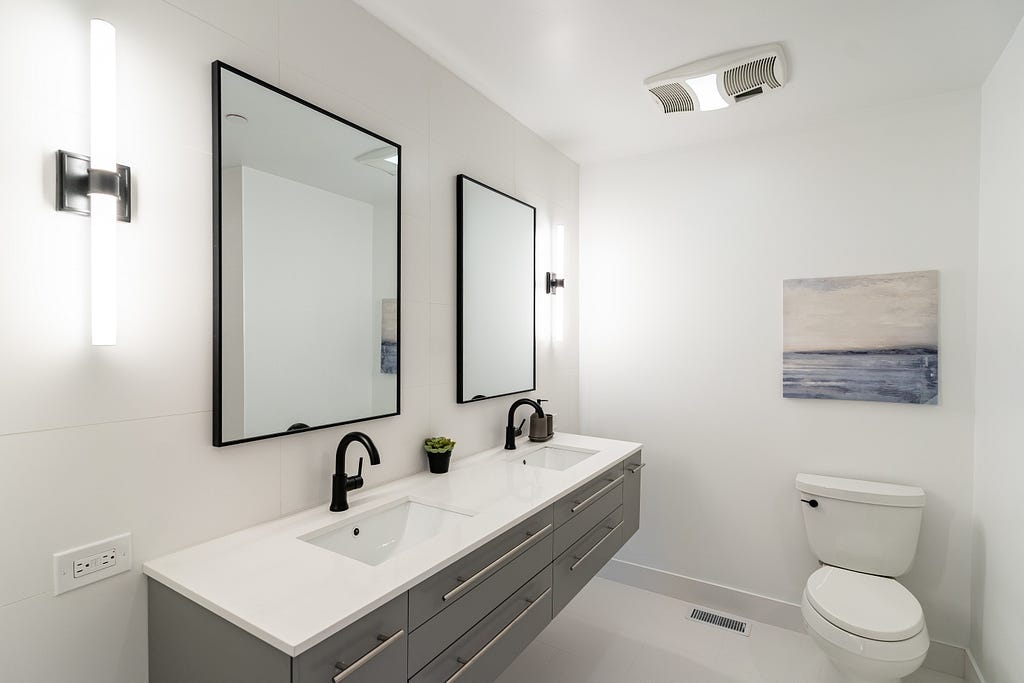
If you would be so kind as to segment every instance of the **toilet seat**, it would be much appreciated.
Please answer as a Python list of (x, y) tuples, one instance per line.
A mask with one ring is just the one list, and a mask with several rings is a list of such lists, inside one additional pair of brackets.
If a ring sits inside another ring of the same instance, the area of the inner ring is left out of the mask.
[(826, 565), (814, 572), (807, 580), (805, 594), (814, 611), (834, 626), (851, 634), (875, 641), (896, 642), (908, 640), (925, 629), (923, 611), (917, 599), (904, 587), (894, 579), (866, 574)]
[(881, 641), (869, 639), (843, 630), (823, 617), (810, 603), (805, 589), (801, 606), (802, 616), (808, 631), (819, 643), (829, 657), (833, 660), (872, 666), (902, 666), (904, 671), (891, 675), (895, 678), (908, 675), (918, 668), (923, 661), (929, 648), (930, 642), (926, 626), (909, 639), (901, 641)]

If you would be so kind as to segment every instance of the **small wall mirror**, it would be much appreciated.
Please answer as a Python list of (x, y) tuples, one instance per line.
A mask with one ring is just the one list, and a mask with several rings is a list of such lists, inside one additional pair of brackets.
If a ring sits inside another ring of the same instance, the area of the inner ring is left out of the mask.
[(536, 211), (534, 207), (464, 175), (457, 176), (458, 286), (457, 401), (462, 403), (535, 390), (535, 255)]
[(213, 63), (214, 169), (214, 445), (221, 446), (399, 413), (399, 270), (401, 146), (220, 62)]

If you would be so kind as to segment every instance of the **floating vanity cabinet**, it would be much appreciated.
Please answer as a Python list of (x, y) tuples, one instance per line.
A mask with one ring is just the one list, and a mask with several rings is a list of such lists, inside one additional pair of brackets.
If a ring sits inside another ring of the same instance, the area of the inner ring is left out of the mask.
[(636, 451), (543, 508), (537, 510), (481, 546), (444, 566), (385, 604), (297, 655), (298, 645), (283, 651), (152, 578), (149, 582), (150, 683), (446, 683), (491, 683), (583, 588), (639, 528), (642, 457)]
[(407, 640), (406, 635), (407, 595), (403, 594), (295, 658), (289, 656), (160, 583), (150, 580), (148, 584), (149, 598), (149, 645), (150, 683), (332, 683), (379, 683), (407, 680)]
[(624, 486), (623, 491), (624, 523), (622, 531), (622, 539), (623, 543), (631, 537), (640, 528), (641, 476), (641, 471), (644, 466), (641, 453), (637, 452), (626, 461), (624, 467)]

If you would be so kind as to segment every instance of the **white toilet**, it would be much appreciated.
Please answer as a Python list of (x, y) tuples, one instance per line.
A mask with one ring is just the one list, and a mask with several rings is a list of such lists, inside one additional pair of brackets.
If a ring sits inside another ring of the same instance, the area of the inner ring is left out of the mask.
[(798, 473), (796, 485), (801, 497), (805, 525), (811, 548), (823, 565), (808, 578), (803, 595), (802, 612), (807, 632), (834, 664), (836, 669), (852, 683), (896, 683), (922, 666), (930, 643), (921, 606), (915, 597), (893, 578), (907, 573), (915, 556), (925, 498), (924, 490), (915, 487)]

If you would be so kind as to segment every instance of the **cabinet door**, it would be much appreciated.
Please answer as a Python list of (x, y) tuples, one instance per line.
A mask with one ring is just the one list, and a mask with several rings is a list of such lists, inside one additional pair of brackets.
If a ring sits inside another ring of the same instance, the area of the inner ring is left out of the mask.
[(603, 520), (593, 529), (555, 560), (553, 567), (553, 614), (557, 615), (561, 610), (596, 574), (611, 558), (622, 545), (623, 510), (621, 506)]
[(389, 683), (407, 680), (407, 594), (403, 594), (300, 655), (293, 662), (293, 683)]
[(545, 508), (488, 543), (433, 575), (409, 591), (409, 619), (411, 628), (415, 629), (439, 612), (467, 596), (482, 584), (486, 579), (511, 563), (531, 548), (539, 544), (550, 535), (553, 526), (551, 508)]
[(608, 469), (598, 476), (575, 490), (555, 503), (553, 507), (555, 528), (559, 527), (568, 522), (584, 511), (623, 481), (623, 464), (619, 463)]
[(624, 469), (624, 475), (625, 479), (623, 491), (624, 522), (622, 532), (623, 543), (627, 540), (640, 528), (641, 481), (642, 477), (641, 472), (644, 466), (642, 459), (642, 454), (638, 452), (627, 459)]
[(410, 683), (492, 683), (542, 630), (551, 621), (552, 573), (549, 565), (425, 667), (412, 679)]

